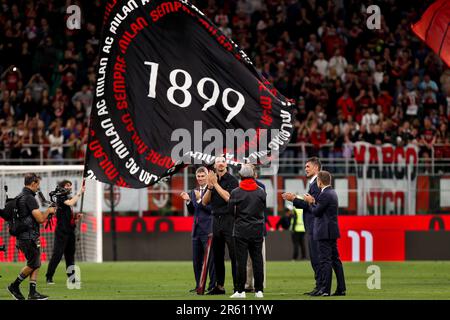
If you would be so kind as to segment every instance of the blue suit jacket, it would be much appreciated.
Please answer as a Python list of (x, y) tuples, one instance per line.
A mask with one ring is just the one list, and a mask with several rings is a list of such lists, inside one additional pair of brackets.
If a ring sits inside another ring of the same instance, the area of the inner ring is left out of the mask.
[(192, 231), (192, 237), (207, 237), (212, 231), (212, 218), (211, 209), (210, 205), (204, 206), (200, 200), (199, 204), (196, 200), (194, 189), (190, 193), (190, 198), (192, 199), (187, 206), (189, 213), (194, 215), (194, 221)]
[(314, 229), (313, 240), (333, 240), (340, 237), (337, 215), (338, 217), (338, 198), (335, 190), (330, 187), (328, 187), (320, 193), (319, 197), (314, 200), (316, 200), (314, 205), (311, 205), (311, 213), (315, 216), (314, 225)]
[[(293, 202), (294, 207), (301, 209), (303, 209), (303, 216), (305, 227), (306, 232), (307, 232), (311, 235), (313, 235), (314, 225), (314, 216), (311, 211), (311, 209), (308, 203), (302, 200), (298, 199), (294, 199)], [(316, 201), (321, 191), (317, 184), (317, 177), (310, 185), (308, 191), (308, 192)]]

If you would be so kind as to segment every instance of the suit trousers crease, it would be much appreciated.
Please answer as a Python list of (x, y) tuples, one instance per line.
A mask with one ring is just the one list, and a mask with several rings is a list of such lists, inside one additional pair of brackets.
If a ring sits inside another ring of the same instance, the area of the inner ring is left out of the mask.
[[(200, 280), (204, 259), (204, 255), (206, 254), (206, 250), (208, 239), (207, 235), (200, 237), (195, 237), (192, 239), (193, 249), (193, 266), (196, 283), (196, 288), (198, 288), (200, 284)], [(209, 282), (208, 289), (212, 289), (215, 284), (215, 270), (213, 260), (214, 262), (214, 255), (211, 249), (208, 261), (208, 266)]]
[(344, 274), (342, 263), (340, 260), (338, 251), (337, 246), (337, 242), (334, 238), (334, 240), (319, 240), (319, 252), (321, 264), (320, 265), (320, 285), (319, 289), (327, 293), (331, 293), (332, 277), (333, 269), (336, 275), (337, 283), (337, 288), (336, 290), (341, 292), (346, 291), (346, 288)]
[(320, 284), (320, 279), (319, 277), (320, 269), (319, 248), (318, 241), (314, 240), (313, 237), (312, 232), (308, 231), (306, 232), (307, 236), (310, 261), (314, 273), (315, 285), (315, 289), (318, 289)]

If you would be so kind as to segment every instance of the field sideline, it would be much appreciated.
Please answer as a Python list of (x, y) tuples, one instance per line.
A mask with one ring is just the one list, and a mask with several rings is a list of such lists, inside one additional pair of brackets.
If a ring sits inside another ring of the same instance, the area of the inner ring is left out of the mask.
[[(200, 296), (188, 292), (194, 285), (192, 266), (191, 262), (123, 262), (95, 264), (89, 263), (80, 263), (82, 284), (80, 290), (70, 290), (66, 288), (63, 263), (60, 264), (54, 279), (57, 284), (50, 286), (44, 283), (47, 264), (43, 264), (39, 274), (38, 289), (41, 293), (49, 295), (51, 300), (69, 299), (90, 300), (107, 300), (122, 299), (140, 300), (144, 299), (153, 300), (161, 299), (168, 300), (200, 300), (227, 299), (232, 293), (230, 264), (226, 263), (226, 296)], [(381, 262), (379, 263), (344, 263), (344, 269), (347, 282), (348, 295), (340, 299), (373, 299), (377, 300), (388, 299), (450, 299), (450, 262)], [(334, 297), (324, 298), (314, 298), (302, 295), (313, 288), (312, 274), (309, 262), (290, 262), (268, 262), (267, 269), (267, 287), (264, 294), (266, 300), (274, 299), (279, 300), (304, 299), (339, 299)], [(0, 300), (8, 300), (13, 299), (6, 290), (7, 286), (17, 275), (23, 263), (0, 263)], [(372, 264), (378, 265), (381, 269), (381, 290), (369, 290), (366, 285), (367, 278), (371, 275), (366, 273), (367, 267)], [(28, 295), (28, 279), (21, 286), (24, 295)], [(247, 300), (254, 299), (253, 294), (249, 294)], [(333, 280), (333, 291), (335, 287), (335, 280)]]

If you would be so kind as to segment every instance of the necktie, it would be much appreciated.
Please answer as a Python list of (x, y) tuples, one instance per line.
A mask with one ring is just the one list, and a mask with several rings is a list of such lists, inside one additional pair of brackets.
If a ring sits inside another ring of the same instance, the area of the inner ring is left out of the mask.
[[(205, 188), (201, 188), (201, 186), (198, 191), (200, 192), (200, 199), (195, 201), (197, 201), (197, 203), (200, 203), (202, 198), (204, 194)], [(196, 216), (196, 223), (198, 223), (198, 216)]]

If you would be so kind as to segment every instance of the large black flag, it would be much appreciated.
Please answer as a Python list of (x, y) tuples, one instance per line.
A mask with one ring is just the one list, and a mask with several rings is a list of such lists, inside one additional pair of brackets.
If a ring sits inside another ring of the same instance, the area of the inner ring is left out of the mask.
[(91, 116), (91, 124), (86, 159), (85, 176), (121, 186), (136, 188), (146, 187), (175, 172), (188, 155), (191, 160), (208, 162), (219, 153), (225, 153), (230, 161), (261, 163), (269, 160), (285, 148), (292, 135), (292, 104), (280, 94), (260, 75), (244, 52), (221, 32), (205, 15), (187, 1), (140, 0), (112, 1), (106, 5), (103, 36), (100, 53), (95, 100)]

